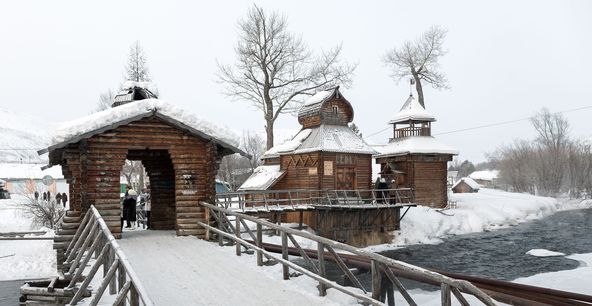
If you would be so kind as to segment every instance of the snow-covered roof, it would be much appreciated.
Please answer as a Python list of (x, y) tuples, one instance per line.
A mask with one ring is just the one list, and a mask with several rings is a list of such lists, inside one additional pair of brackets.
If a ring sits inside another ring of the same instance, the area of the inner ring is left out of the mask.
[(491, 181), (498, 178), (499, 172), (499, 170), (482, 170), (480, 171), (476, 171), (470, 174), (469, 177), (475, 180)]
[(47, 175), (49, 175), (55, 179), (59, 179), (63, 178), (62, 170), (60, 166), (56, 166), (43, 170), (40, 169), (45, 165), (43, 164), (32, 164), (10, 163), (0, 163), (0, 177), (7, 180), (18, 179), (40, 179)]
[(472, 179), (469, 177), (463, 177), (455, 183), (452, 187), (453, 188), (454, 188), (460, 184), (462, 182), (466, 183), (466, 184), (474, 190), (478, 190), (480, 189), (480, 185)]
[(411, 94), (405, 103), (400, 110), (389, 122), (391, 124), (406, 122), (411, 120), (418, 121), (436, 121), (435, 117), (431, 114), (430, 114)]
[(349, 102), (342, 96), (339, 90), (339, 86), (333, 88), (318, 92), (308, 99), (304, 103), (298, 113), (298, 117), (299, 119), (320, 113), (321, 110), (325, 104), (325, 102), (329, 101), (335, 97), (339, 97), (350, 107), (352, 116), (348, 118), (350, 123), (353, 119), (353, 108)]
[[(158, 99), (146, 99), (131, 102), (117, 107), (107, 109), (60, 125), (54, 132), (51, 144), (47, 151), (51, 151), (65, 146), (70, 143), (75, 143), (81, 140), (128, 123), (152, 116), (156, 116), (180, 128), (188, 131), (193, 134), (210, 140), (234, 152), (246, 155), (242, 150), (238, 149), (239, 141), (239, 137), (232, 131), (228, 128), (216, 125), (193, 114), (187, 112), (171, 103)], [(43, 150), (38, 153), (43, 153), (47, 150)]]
[(440, 142), (431, 136), (415, 136), (411, 137), (408, 137), (397, 139), (384, 146), (377, 146), (373, 147), (379, 152), (375, 157), (384, 157), (401, 155), (412, 154), (435, 154), (458, 155), (458, 151)]
[(240, 186), (239, 191), (248, 190), (266, 190), (271, 187), (284, 175), (285, 171), (280, 170), (280, 165), (263, 165), (256, 168), (251, 176)]
[(341, 153), (370, 154), (376, 154), (377, 152), (347, 126), (323, 124), (313, 128), (301, 130), (293, 139), (282, 144), (274, 147), (269, 150), (263, 155), (262, 159), (278, 157), (283, 154), (298, 154), (319, 151)]

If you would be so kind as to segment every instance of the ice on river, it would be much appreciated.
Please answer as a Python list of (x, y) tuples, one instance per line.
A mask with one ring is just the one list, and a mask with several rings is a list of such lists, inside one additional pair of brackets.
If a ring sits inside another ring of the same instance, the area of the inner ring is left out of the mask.
[(546, 249), (532, 249), (525, 253), (532, 256), (541, 257), (561, 256), (565, 256), (565, 254), (560, 252), (551, 251)]

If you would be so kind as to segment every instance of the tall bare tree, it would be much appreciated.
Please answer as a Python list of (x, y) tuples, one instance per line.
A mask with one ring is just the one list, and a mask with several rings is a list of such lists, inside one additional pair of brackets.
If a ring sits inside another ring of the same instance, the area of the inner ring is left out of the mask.
[(412, 78), (411, 85), (415, 84), (416, 89), (418, 96), (418, 102), (425, 108), (422, 82), (429, 84), (434, 88), (439, 89), (448, 88), (448, 81), (443, 73), (439, 69), (439, 59), (447, 53), (443, 48), (443, 44), (447, 33), (446, 29), (434, 25), (414, 41), (405, 41), (401, 47), (390, 50), (385, 56), (383, 60), (388, 67), (392, 69), (391, 75), (397, 82), (408, 77)]
[(247, 131), (243, 133), (242, 147), (245, 152), (251, 156), (249, 160), (251, 174), (261, 163), (261, 158), (265, 150), (265, 145), (263, 140), (260, 136), (254, 133)]
[(130, 46), (130, 50), (124, 78), (127, 80), (138, 82), (148, 82), (152, 81), (150, 75), (149, 70), (147, 64), (147, 58), (145, 53), (138, 40)]
[(341, 44), (316, 56), (300, 37), (288, 31), (287, 17), (275, 12), (268, 14), (261, 8), (254, 5), (248, 12), (246, 17), (238, 22), (239, 39), (235, 48), (236, 62), (232, 65), (218, 64), (219, 70), (218, 79), (224, 86), (223, 92), (234, 99), (247, 102), (254, 106), (262, 112), (266, 123), (267, 149), (273, 147), (274, 143), (273, 134), (274, 123), (280, 114), (295, 111), (303, 96), (312, 95), (316, 91), (339, 84), (348, 87), (351, 83), (351, 75), (355, 69), (355, 65), (340, 62)]

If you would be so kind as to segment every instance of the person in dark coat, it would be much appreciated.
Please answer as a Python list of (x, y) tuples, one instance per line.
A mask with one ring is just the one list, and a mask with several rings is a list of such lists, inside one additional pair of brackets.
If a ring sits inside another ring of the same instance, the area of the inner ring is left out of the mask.
[(61, 197), (64, 208), (66, 207), (66, 204), (68, 200), (68, 197), (66, 193), (64, 191), (62, 194), (62, 197)]
[(61, 203), (61, 199), (62, 195), (58, 192), (55, 197), (56, 203), (56, 205), (59, 205)]
[(39, 195), (38, 191), (35, 191), (34, 195), (36, 203), (37, 201), (38, 203)]
[(388, 186), (386, 182), (385, 178), (381, 178), (379, 182), (377, 187), (378, 191), (378, 196), (377, 194), (378, 202), (381, 203), (386, 203), (386, 199), (384, 199), (388, 197), (388, 191), (385, 190), (388, 189)]
[(47, 192), (43, 192), (43, 201), (47, 201)]
[(127, 193), (127, 195), (124, 200), (123, 203), (123, 219), (126, 220), (126, 227), (124, 228), (133, 228), (133, 226), (136, 220), (136, 199), (137, 193), (132, 189), (130, 189)]

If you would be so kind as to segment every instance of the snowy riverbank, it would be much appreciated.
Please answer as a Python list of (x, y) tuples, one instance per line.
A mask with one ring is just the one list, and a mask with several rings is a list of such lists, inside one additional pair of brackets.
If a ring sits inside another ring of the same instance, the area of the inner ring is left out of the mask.
[(483, 188), (477, 193), (451, 194), (451, 200), (457, 203), (456, 208), (439, 211), (428, 207), (420, 206), (410, 209), (401, 222), (401, 230), (396, 236), (391, 244), (385, 244), (369, 247), (368, 249), (376, 252), (412, 244), (433, 244), (438, 243), (448, 236), (488, 231), (515, 225), (525, 221), (543, 218), (552, 214), (561, 208), (561, 203), (554, 198), (534, 196), (529, 194), (512, 193), (503, 191)]
[[(0, 281), (49, 277), (57, 274), (56, 267), (56, 258), (52, 240), (2, 240), (0, 243)], [(53, 231), (43, 228), (38, 228), (32, 225), (30, 221), (22, 216), (20, 206), (27, 199), (18, 195), (12, 195), (12, 199), (4, 200), (0, 200), (0, 233), (10, 232), (48, 230), (47, 236), (53, 236)]]

